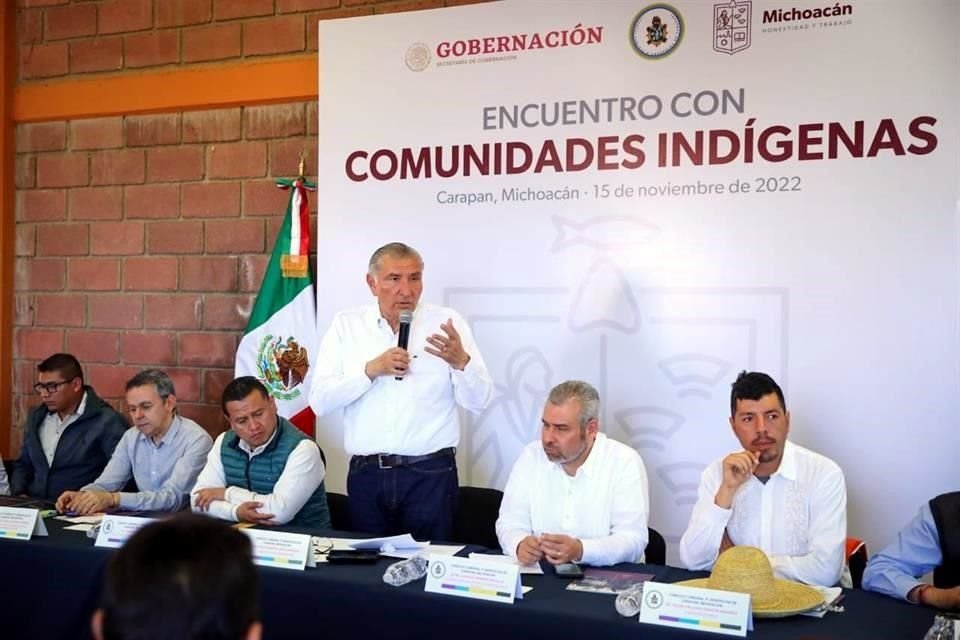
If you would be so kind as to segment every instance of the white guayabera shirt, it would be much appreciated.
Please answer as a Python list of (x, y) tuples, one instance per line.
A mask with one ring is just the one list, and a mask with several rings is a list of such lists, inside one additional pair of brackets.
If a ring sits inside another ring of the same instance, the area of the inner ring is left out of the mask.
[(832, 586), (839, 582), (844, 565), (846, 530), (846, 492), (844, 475), (838, 465), (830, 459), (787, 441), (780, 466), (765, 484), (752, 475), (735, 493), (731, 509), (722, 509), (713, 501), (722, 481), (722, 459), (713, 462), (703, 471), (698, 492), (698, 499), (679, 547), (680, 560), (686, 568), (693, 570), (709, 570), (716, 560), (725, 529), (734, 545), (756, 546), (767, 554), (776, 576), (813, 585)]

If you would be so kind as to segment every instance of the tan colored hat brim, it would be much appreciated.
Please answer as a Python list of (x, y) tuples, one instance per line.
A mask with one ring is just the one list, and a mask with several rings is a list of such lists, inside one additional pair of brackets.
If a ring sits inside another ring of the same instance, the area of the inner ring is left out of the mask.
[[(799, 583), (779, 579), (775, 579), (774, 584), (780, 601), (776, 607), (764, 608), (752, 607), (753, 616), (770, 618), (791, 616), (811, 611), (824, 603), (824, 599), (820, 592), (813, 588)], [(678, 585), (709, 589), (708, 578), (703, 578), (677, 582)]]

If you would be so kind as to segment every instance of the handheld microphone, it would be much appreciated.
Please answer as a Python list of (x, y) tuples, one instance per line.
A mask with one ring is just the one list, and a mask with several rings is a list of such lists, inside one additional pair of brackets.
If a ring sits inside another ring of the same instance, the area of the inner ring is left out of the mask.
[[(405, 310), (400, 312), (399, 317), (398, 347), (407, 351), (408, 346), (410, 329), (410, 325), (412, 321), (412, 312)], [(404, 376), (395, 376), (395, 380), (402, 380)]]

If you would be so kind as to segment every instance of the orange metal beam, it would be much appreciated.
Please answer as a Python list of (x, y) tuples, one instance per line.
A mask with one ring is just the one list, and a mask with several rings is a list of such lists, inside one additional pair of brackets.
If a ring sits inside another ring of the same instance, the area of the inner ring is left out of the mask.
[(12, 382), (12, 347), (14, 295), (13, 291), (15, 258), (14, 254), (15, 220), (14, 206), (15, 200), (15, 157), (14, 124), (12, 109), (16, 78), (16, 2), (1, 1), (0, 6), (0, 78), (0, 457), (9, 457), (11, 450)]
[(22, 84), (13, 89), (13, 121), (19, 123), (67, 120), (108, 116), (156, 113), (313, 100), (318, 98), (318, 63), (316, 53), (256, 62), (246, 60), (218, 64), (84, 77), (74, 76), (53, 81)]

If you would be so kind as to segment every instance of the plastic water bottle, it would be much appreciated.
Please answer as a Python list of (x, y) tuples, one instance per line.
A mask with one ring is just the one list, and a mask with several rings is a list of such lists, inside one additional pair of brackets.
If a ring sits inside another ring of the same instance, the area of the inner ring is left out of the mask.
[(422, 556), (415, 556), (408, 559), (402, 560), (390, 565), (386, 570), (383, 576), (383, 581), (388, 584), (394, 586), (401, 586), (422, 578), (426, 576), (428, 567), (428, 562), (426, 558)]
[(639, 583), (633, 585), (622, 591), (616, 596), (615, 605), (617, 611), (621, 616), (628, 617), (634, 617), (639, 615), (641, 607), (643, 590), (643, 584)]

